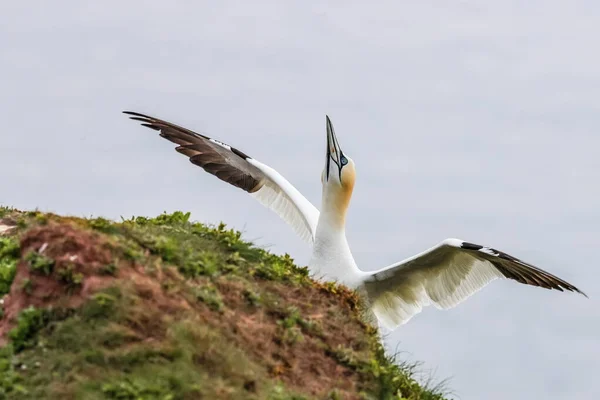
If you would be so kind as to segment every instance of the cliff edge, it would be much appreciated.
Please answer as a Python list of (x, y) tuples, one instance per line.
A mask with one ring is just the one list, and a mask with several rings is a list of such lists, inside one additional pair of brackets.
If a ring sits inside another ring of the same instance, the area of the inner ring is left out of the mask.
[(85, 219), (0, 207), (0, 399), (281, 399), (382, 399), (443, 400), (441, 392), (421, 386), (413, 376), (414, 366), (403, 364), (385, 354), (376, 329), (361, 318), (361, 300), (357, 294), (340, 285), (312, 281), (306, 268), (297, 267), (288, 255), (278, 256), (243, 240), (240, 234), (221, 225), (214, 227), (189, 221), (189, 214), (177, 212), (152, 218), (137, 217), (117, 223), (101, 218)]

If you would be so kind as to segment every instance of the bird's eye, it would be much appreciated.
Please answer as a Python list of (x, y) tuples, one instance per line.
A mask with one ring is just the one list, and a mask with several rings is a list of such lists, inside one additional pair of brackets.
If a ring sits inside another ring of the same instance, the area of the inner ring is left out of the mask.
[(348, 162), (347, 158), (346, 157), (342, 155), (340, 161), (341, 161), (341, 165), (343, 166), (347, 164)]

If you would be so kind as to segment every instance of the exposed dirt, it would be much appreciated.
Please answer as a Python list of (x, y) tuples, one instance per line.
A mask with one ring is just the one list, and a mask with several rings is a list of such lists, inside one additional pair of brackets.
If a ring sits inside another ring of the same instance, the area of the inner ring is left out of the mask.
[(0, 219), (0, 236), (8, 233), (15, 228), (17, 224), (15, 223), (17, 222), (12, 219), (8, 218), (2, 218), (4, 219)]
[[(89, 295), (106, 286), (114, 278), (109, 276), (102, 276), (99, 272), (101, 267), (109, 264), (112, 260), (112, 256), (110, 246), (95, 234), (77, 229), (68, 224), (51, 224), (47, 226), (39, 227), (29, 230), (21, 239), (21, 257), (10, 293), (4, 298), (4, 310), (5, 316), (0, 322), (0, 347), (6, 342), (6, 333), (15, 325), (17, 315), (24, 309), (32, 305), (36, 307), (58, 306), (68, 308), (74, 308), (80, 306)], [(35, 252), (55, 261), (53, 272), (49, 275), (33, 272), (25, 258), (29, 252)], [(57, 273), (64, 268), (69, 268), (73, 274), (82, 274), (81, 283), (75, 286), (58, 278)], [(70, 291), (70, 296), (65, 296), (66, 291)]]
[(280, 283), (267, 281), (258, 281), (262, 289), (270, 293), (283, 304), (297, 308), (299, 314), (318, 327), (313, 329), (294, 327), (300, 335), (292, 344), (285, 340), (285, 329), (278, 323), (286, 316), (284, 311), (280, 312), (269, 311), (264, 307), (252, 307), (247, 304), (245, 288), (242, 283), (226, 279), (219, 279), (217, 285), (227, 309), (222, 313), (217, 313), (201, 305), (201, 317), (209, 324), (220, 327), (229, 339), (239, 343), (240, 347), (249, 350), (254, 357), (263, 359), (271, 375), (285, 382), (288, 388), (320, 397), (325, 396), (332, 387), (344, 388), (338, 391), (344, 400), (358, 398), (357, 384), (360, 380), (357, 372), (340, 364), (326, 353), (326, 348), (335, 348), (340, 344), (351, 348), (355, 337), (363, 335), (361, 324), (357, 319), (354, 324), (340, 324), (336, 316), (340, 309), (351, 307), (341, 296), (326, 293), (317, 287), (294, 287)]

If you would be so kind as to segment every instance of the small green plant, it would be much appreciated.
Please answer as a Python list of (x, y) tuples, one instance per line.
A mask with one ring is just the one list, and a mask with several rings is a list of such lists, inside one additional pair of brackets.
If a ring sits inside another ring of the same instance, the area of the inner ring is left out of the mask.
[(299, 311), (297, 307), (291, 307), (286, 311), (286, 316), (282, 319), (280, 319), (277, 323), (284, 328), (290, 328), (296, 326), (302, 319), (302, 318)]
[(215, 311), (220, 311), (224, 305), (221, 296), (219, 292), (215, 287), (211, 286), (203, 286), (194, 288), (194, 293), (197, 299), (203, 302), (211, 309)]
[(19, 258), (20, 248), (16, 239), (9, 237), (0, 237), (0, 297), (6, 294), (10, 291), (10, 287), (14, 279), (16, 271), (16, 266)]
[(45, 275), (50, 275), (53, 271), (55, 264), (54, 260), (39, 253), (34, 251), (29, 251), (25, 257), (25, 259), (28, 263), (32, 271)]
[(177, 253), (178, 255), (178, 246), (176, 242), (171, 238), (167, 236), (158, 236), (155, 240), (151, 247), (152, 252), (158, 255), (166, 262), (172, 263), (176, 263), (178, 260)]
[(246, 261), (240, 254), (240, 253), (236, 251), (237, 252), (233, 252), (228, 255), (226, 261), (236, 266), (238, 266), (242, 264)]
[(6, 216), (7, 214), (13, 210), (11, 207), (4, 206), (0, 206), (0, 218), (2, 218)]
[(28, 220), (26, 216), (24, 215), (20, 215), (17, 219), (17, 227), (22, 228), (20, 229), (26, 228), (28, 224)]
[(71, 263), (62, 266), (57, 272), (59, 279), (63, 282), (67, 284), (71, 287), (77, 286), (81, 285), (84, 277), (82, 273), (76, 271), (75, 265)]
[(141, 216), (136, 217), (126, 220), (122, 218), (123, 223), (130, 225), (137, 225), (141, 226), (152, 225), (158, 226), (173, 225), (183, 225), (188, 223), (191, 213), (187, 212), (176, 211), (171, 214), (165, 212), (162, 214), (154, 218), (149, 218)]
[(286, 316), (282, 319), (278, 320), (277, 323), (282, 329), (283, 331), (281, 338), (281, 342), (288, 344), (294, 344), (300, 341), (304, 340), (301, 327), (304, 323), (299, 310), (295, 307), (291, 307), (286, 310)]
[(178, 271), (188, 278), (192, 278), (200, 276), (216, 276), (221, 270), (222, 261), (218, 255), (212, 252), (201, 251), (194, 255), (196, 256), (187, 257), (185, 262), (179, 266)]
[(19, 245), (16, 239), (11, 237), (0, 237), (0, 258), (12, 258), (14, 259), (19, 257), (19, 252), (20, 250)]
[(5, 346), (4, 348), (0, 348), (0, 399), (7, 398), (9, 394), (14, 398), (22, 398), (29, 393), (21, 384), (22, 378), (15, 369), (14, 363), (10, 360), (13, 359), (12, 346)]
[(183, 225), (188, 223), (191, 213), (187, 212), (176, 211), (170, 214), (165, 212), (162, 214), (152, 219), (151, 218), (151, 223), (157, 225)]
[(175, 398), (170, 394), (168, 388), (164, 388), (157, 385), (145, 386), (140, 385), (127, 379), (121, 380), (114, 383), (107, 383), (102, 386), (102, 391), (108, 399), (123, 400), (157, 399), (171, 400)]
[(27, 295), (31, 295), (32, 294), (33, 286), (33, 282), (28, 278), (24, 278), (21, 284), (21, 290), (23, 290)]
[(244, 297), (248, 304), (254, 307), (258, 307), (261, 305), (262, 301), (260, 294), (254, 291), (250, 290), (245, 290), (243, 293)]
[(48, 223), (49, 219), (48, 215), (39, 212), (37, 213), (36, 213), (34, 217), (36, 222), (41, 225), (45, 225)]
[(268, 398), (270, 400), (307, 400), (307, 398), (303, 396), (294, 393), (290, 393), (281, 383), (277, 382), (273, 387), (270, 392)]
[(254, 269), (253, 274), (258, 277), (263, 279), (275, 281), (293, 282), (302, 283), (308, 280), (308, 269), (296, 267), (292, 258), (287, 253), (283, 256), (279, 256), (268, 254), (265, 261), (258, 264)]
[(117, 273), (118, 269), (117, 265), (117, 261), (115, 261), (108, 264), (104, 265), (100, 267), (100, 272), (104, 275), (110, 275), (115, 276)]
[(46, 326), (50, 319), (50, 315), (48, 311), (30, 306), (22, 311), (19, 315), (17, 321), (17, 326), (9, 332), (9, 337), (16, 353), (24, 349), (35, 345), (36, 341), (36, 335), (42, 328)]
[(142, 260), (143, 256), (143, 252), (139, 249), (133, 246), (135, 246), (136, 245), (129, 244), (123, 248), (123, 254), (124, 258), (130, 261), (138, 261)]
[(117, 302), (121, 296), (120, 289), (116, 288), (110, 288), (98, 293), (94, 294), (90, 300), (84, 306), (82, 310), (82, 315), (87, 319), (102, 318), (106, 318), (112, 315), (114, 312)]
[(100, 217), (97, 218), (89, 220), (89, 226), (93, 229), (106, 233), (114, 233), (116, 232), (116, 228), (110, 220)]

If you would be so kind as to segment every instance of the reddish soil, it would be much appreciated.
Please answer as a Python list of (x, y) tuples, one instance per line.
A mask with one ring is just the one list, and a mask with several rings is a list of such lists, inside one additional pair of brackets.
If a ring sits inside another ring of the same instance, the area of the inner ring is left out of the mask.
[(326, 353), (326, 349), (341, 346), (353, 349), (353, 343), (366, 343), (356, 338), (364, 338), (364, 329), (358, 320), (348, 321), (348, 317), (354, 313), (344, 313), (340, 316), (340, 310), (351, 307), (351, 302), (338, 294), (334, 295), (316, 286), (290, 286), (282, 283), (266, 281), (258, 281), (263, 290), (270, 292), (288, 307), (296, 307), (303, 319), (314, 322), (318, 329), (301, 329), (302, 338), (293, 344), (282, 340), (284, 329), (277, 323), (286, 317), (283, 313), (270, 312), (263, 307), (251, 307), (246, 304), (244, 284), (226, 279), (220, 279), (217, 286), (227, 307), (224, 313), (220, 316), (206, 307), (203, 314), (208, 324), (220, 326), (222, 331), (232, 340), (267, 365), (271, 375), (285, 382), (286, 387), (321, 398), (327, 395), (332, 387), (338, 387), (342, 399), (359, 399), (357, 383), (361, 382), (357, 372), (340, 364)]
[[(10, 292), (4, 299), (4, 308), (5, 316), (0, 322), (0, 346), (4, 345), (6, 338), (6, 334), (14, 325), (20, 311), (32, 305), (36, 307), (43, 307), (55, 306), (73, 308), (80, 306), (89, 295), (106, 286), (114, 277), (100, 274), (100, 268), (109, 264), (113, 259), (110, 246), (97, 234), (80, 230), (68, 224), (58, 224), (52, 223), (46, 226), (34, 228), (25, 233), (21, 240), (21, 259), (17, 267), (15, 279)], [(25, 257), (31, 251), (37, 252), (56, 261), (53, 273), (47, 276), (39, 273), (32, 272)], [(63, 268), (71, 268), (74, 274), (81, 273), (83, 277), (80, 285), (74, 286), (60, 280), (56, 273)], [(25, 282), (32, 290), (23, 289)]]

